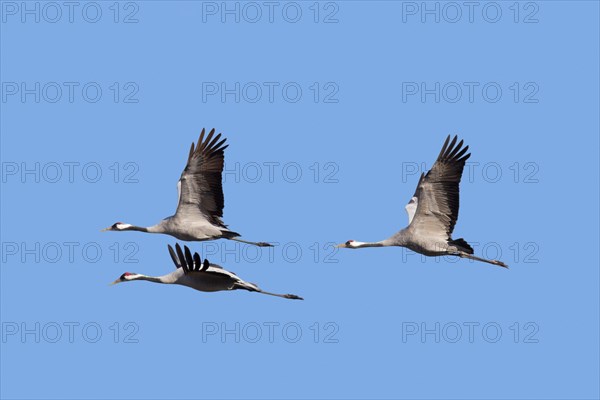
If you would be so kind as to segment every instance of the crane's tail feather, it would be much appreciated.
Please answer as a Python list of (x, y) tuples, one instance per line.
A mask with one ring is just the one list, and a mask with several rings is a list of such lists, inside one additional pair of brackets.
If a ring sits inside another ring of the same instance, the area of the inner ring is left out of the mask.
[(260, 288), (256, 285), (249, 282), (239, 281), (235, 283), (233, 287), (235, 289), (244, 289), (244, 290), (260, 292)]
[(509, 269), (508, 265), (498, 260), (492, 260), (478, 257), (468, 253), (464, 252), (459, 252), (457, 255), (462, 258), (467, 258), (473, 260), (487, 263)]
[(461, 238), (457, 239), (449, 240), (447, 244), (455, 246), (460, 250), (468, 254), (474, 254), (474, 250), (473, 249), (463, 238)]
[(228, 239), (241, 236), (239, 233), (233, 231), (227, 230), (221, 230), (221, 232), (224, 238)]

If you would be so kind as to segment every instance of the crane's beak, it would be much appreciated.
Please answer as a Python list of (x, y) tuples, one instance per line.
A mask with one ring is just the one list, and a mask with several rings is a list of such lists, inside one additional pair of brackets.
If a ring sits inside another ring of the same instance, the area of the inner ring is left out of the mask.
[(338, 244), (338, 245), (334, 247), (336, 248), (346, 248), (346, 244), (344, 243), (340, 244)]
[(108, 285), (110, 286), (115, 285), (121, 282), (120, 279), (118, 279), (113, 282)]
[(112, 230), (112, 226), (110, 227), (108, 227), (101, 230), (100, 232), (108, 231)]

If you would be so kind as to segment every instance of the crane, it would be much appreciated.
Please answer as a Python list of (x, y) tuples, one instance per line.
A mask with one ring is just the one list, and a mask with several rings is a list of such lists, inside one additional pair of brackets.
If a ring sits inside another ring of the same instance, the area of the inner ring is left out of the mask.
[(350, 240), (335, 247), (342, 248), (357, 249), (359, 248), (397, 246), (408, 248), (418, 253), (428, 256), (436, 256), (451, 255), (488, 263), (506, 268), (509, 267), (501, 261), (482, 258), (475, 256), (473, 248), (462, 238), (452, 239), (451, 235), (458, 218), (459, 208), (459, 184), (466, 161), (471, 154), (467, 154), (468, 146), (463, 148), (463, 139), (457, 144), (457, 135), (450, 142), (450, 134), (445, 141), (436, 161), (429, 172), (421, 174), (416, 190), (410, 201), (405, 207), (408, 215), (409, 225), (389, 238), (378, 242), (362, 242)]
[(175, 214), (164, 219), (154, 226), (142, 227), (121, 222), (117, 222), (101, 231), (135, 231), (166, 234), (185, 241), (203, 241), (223, 238), (262, 247), (271, 247), (271, 244), (264, 242), (252, 242), (241, 239), (239, 233), (230, 230), (222, 221), (224, 202), (224, 198), (222, 186), (222, 172), (224, 165), (224, 150), (229, 146), (224, 144), (226, 139), (219, 140), (222, 134), (214, 135), (215, 131), (213, 128), (204, 140), (205, 128), (201, 133), (196, 148), (192, 142), (186, 165), (177, 184), (178, 192), (178, 204)]
[(136, 273), (126, 272), (111, 284), (141, 280), (164, 284), (174, 284), (186, 286), (199, 291), (208, 292), (236, 290), (240, 289), (288, 299), (303, 300), (301, 297), (291, 294), (280, 294), (264, 291), (255, 284), (242, 280), (234, 273), (226, 270), (222, 267), (216, 264), (212, 264), (206, 259), (202, 262), (199, 254), (196, 251), (193, 255), (186, 245), (183, 251), (177, 242), (174, 249), (168, 244), (168, 248), (170, 255), (176, 267), (176, 270), (166, 275), (155, 277)]

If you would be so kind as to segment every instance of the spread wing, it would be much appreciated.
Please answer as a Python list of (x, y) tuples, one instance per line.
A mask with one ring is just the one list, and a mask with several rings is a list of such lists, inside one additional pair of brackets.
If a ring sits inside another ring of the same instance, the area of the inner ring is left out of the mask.
[(421, 234), (446, 239), (450, 238), (457, 220), (459, 211), (459, 185), (466, 160), (470, 157), (471, 153), (467, 154), (468, 146), (462, 148), (463, 143), (462, 139), (457, 145), (457, 135), (450, 141), (450, 136), (448, 136), (436, 161), (430, 171), (421, 176), (413, 199), (416, 204), (411, 219), (409, 210), (413, 207), (410, 202), (407, 207), (410, 223), (409, 228), (416, 230)]
[(189, 274), (202, 273), (213, 275), (217, 275), (225, 277), (233, 278), (236, 280), (240, 279), (233, 273), (225, 270), (218, 265), (212, 264), (206, 259), (202, 262), (199, 254), (196, 251), (193, 255), (188, 247), (185, 245), (183, 251), (180, 246), (177, 242), (174, 249), (168, 244), (168, 248), (170, 255), (177, 269), (181, 267), (185, 275)]
[(221, 134), (214, 136), (215, 130), (211, 130), (204, 140), (205, 130), (203, 128), (196, 148), (192, 142), (186, 166), (182, 173), (178, 183), (179, 200), (175, 215), (194, 218), (195, 219), (202, 218), (217, 226), (226, 227), (221, 219), (223, 215), (224, 201), (222, 186), (222, 172), (224, 164), (224, 151), (229, 145), (224, 145), (226, 138), (219, 141)]

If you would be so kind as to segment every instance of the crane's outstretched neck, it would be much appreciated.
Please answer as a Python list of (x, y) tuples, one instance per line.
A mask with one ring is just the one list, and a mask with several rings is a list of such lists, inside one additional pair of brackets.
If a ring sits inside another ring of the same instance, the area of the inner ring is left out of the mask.
[(118, 222), (107, 228), (100, 230), (103, 231), (136, 231), (152, 233), (159, 233), (163, 232), (163, 227), (160, 223), (156, 225), (149, 227), (142, 227), (129, 224), (120, 222)]
[(134, 231), (147, 232), (151, 232), (150, 231), (149, 229), (153, 227), (144, 227), (132, 225), (129, 225), (129, 226), (121, 230)]
[(122, 230), (138, 231), (142, 232), (151, 233), (163, 233), (164, 231), (164, 227), (162, 223), (160, 223), (155, 225), (147, 227), (136, 226), (134, 225), (130, 225)]
[(353, 241), (351, 247), (359, 248), (376, 247), (382, 247), (386, 246), (385, 241), (371, 242), (361, 242)]
[(373, 247), (381, 247), (391, 246), (395, 245), (393, 244), (388, 240), (384, 240), (376, 242), (363, 242), (352, 240), (350, 240), (345, 243), (341, 244), (335, 247), (342, 248), (348, 248), (353, 249)]
[(170, 279), (170, 275), (159, 276), (157, 277), (152, 276), (148, 276), (141, 274), (133, 274), (126, 277), (126, 281), (142, 280), (156, 283), (169, 284), (173, 283), (173, 279)]

